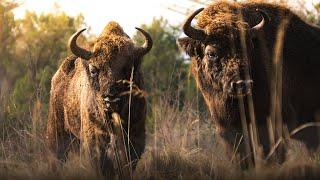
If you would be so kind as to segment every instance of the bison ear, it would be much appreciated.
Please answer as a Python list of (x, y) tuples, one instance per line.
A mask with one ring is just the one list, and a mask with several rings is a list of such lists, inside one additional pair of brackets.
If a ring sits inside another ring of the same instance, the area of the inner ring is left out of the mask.
[(186, 37), (181, 38), (177, 39), (177, 45), (183, 50), (191, 57), (198, 56), (202, 56), (203, 52), (202, 51), (202, 43), (200, 41), (192, 39), (193, 38)]

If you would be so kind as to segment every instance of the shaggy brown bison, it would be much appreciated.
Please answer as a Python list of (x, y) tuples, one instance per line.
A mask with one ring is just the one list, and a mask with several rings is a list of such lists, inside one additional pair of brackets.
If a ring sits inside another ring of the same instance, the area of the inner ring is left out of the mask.
[(120, 172), (124, 166), (134, 168), (137, 161), (144, 150), (145, 146), (145, 132), (146, 100), (143, 94), (144, 85), (141, 70), (141, 61), (143, 57), (151, 48), (153, 43), (149, 34), (140, 28), (136, 28), (145, 36), (145, 44), (141, 47), (135, 46), (131, 39), (116, 22), (110, 22), (105, 28), (103, 32), (87, 50), (78, 46), (76, 42), (78, 37), (85, 29), (78, 31), (70, 38), (69, 45), (73, 55), (65, 59), (60, 67), (52, 79), (50, 101), (49, 115), (47, 127), (47, 138), (50, 149), (56, 154), (58, 158), (64, 158), (73, 141), (79, 140), (81, 149), (97, 165), (103, 174), (108, 175), (112, 175), (115, 171)]
[[(320, 29), (313, 25), (309, 24), (293, 13), (286, 7), (272, 4), (252, 2), (248, 3), (239, 3), (217, 2), (204, 9), (199, 9), (189, 16), (183, 26), (183, 31), (188, 37), (178, 39), (178, 44), (192, 59), (191, 68), (199, 89), (201, 90), (217, 128), (218, 133), (231, 145), (235, 144), (235, 135), (244, 133), (241, 122), (241, 115), (255, 116), (260, 141), (267, 151), (270, 138), (267, 129), (267, 119), (282, 119), (283, 124), (291, 130), (304, 123), (316, 120), (317, 112), (320, 108), (320, 77), (318, 69), (320, 68)], [(316, 148), (319, 144), (317, 128), (307, 128), (296, 134), (295, 138), (304, 140), (308, 147)], [(197, 16), (197, 28), (191, 26), (191, 21)], [(250, 107), (250, 97), (252, 100), (254, 109), (251, 113), (247, 112)], [(279, 108), (280, 113), (274, 113), (273, 107)], [(278, 97), (272, 96), (276, 88)], [(283, 82), (276, 84), (275, 78), (279, 82)], [(280, 63), (275, 63), (278, 58)], [(279, 138), (284, 134), (278, 134)], [(272, 114), (277, 114), (275, 118)], [(286, 131), (277, 131), (281, 133)], [(248, 129), (252, 128), (243, 126)]]

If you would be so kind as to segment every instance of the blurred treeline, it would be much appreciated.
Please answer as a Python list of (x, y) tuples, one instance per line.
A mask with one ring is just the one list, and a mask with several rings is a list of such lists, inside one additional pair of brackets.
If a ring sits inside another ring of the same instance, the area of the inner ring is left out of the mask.
[[(15, 19), (12, 10), (19, 5), (10, 1), (0, 0), (0, 130), (2, 139), (9, 135), (11, 130), (28, 128), (36, 133), (44, 130), (47, 117), (51, 78), (64, 58), (71, 54), (67, 46), (68, 38), (82, 26), (85, 26), (84, 18), (81, 14), (75, 17), (68, 16), (66, 13), (60, 11), (38, 15), (33, 12), (26, 12), (24, 18), (20, 19)], [(154, 41), (154, 45), (151, 51), (144, 59), (142, 68), (144, 73), (146, 88), (148, 95), (148, 128), (153, 127), (154, 111), (161, 108), (160, 99), (164, 97), (171, 100), (168, 104), (181, 108), (187, 103), (191, 103), (201, 110), (196, 112), (205, 112), (203, 102), (199, 93), (196, 89), (195, 84), (190, 74), (188, 60), (184, 55), (180, 53), (176, 44), (176, 38), (182, 34), (180, 26), (172, 26), (163, 18), (153, 19), (152, 24), (141, 25), (141, 27), (150, 33)], [(320, 24), (314, 13), (309, 12), (309, 19), (318, 24)], [(140, 34), (137, 34), (132, 38), (139, 43), (143, 41)], [(82, 41), (88, 41), (88, 38), (82, 36)], [(315, 7), (320, 11), (320, 4)]]
[(19, 20), (15, 19), (12, 10), (18, 6), (18, 5), (9, 1), (0, 1), (0, 124), (2, 136), (8, 135), (8, 128), (14, 128), (25, 127), (26, 123), (37, 127), (33, 128), (42, 128), (46, 118), (48, 109), (48, 102), (50, 90), (50, 84), (51, 78), (57, 69), (62, 59), (69, 54), (66, 44), (68, 39), (80, 26), (84, 24), (84, 20), (83, 16), (71, 17), (62, 12), (38, 15), (33, 12), (26, 12), (24, 18)]
[[(75, 17), (68, 16), (66, 13), (59, 11), (46, 14), (37, 15), (36, 13), (27, 11), (23, 19), (15, 19), (12, 11), (19, 5), (8, 1), (0, 1), (0, 129), (2, 138), (8, 136), (13, 129), (25, 129), (29, 131), (43, 132), (47, 118), (51, 79), (65, 57), (71, 54), (67, 46), (68, 38), (81, 27), (85, 26), (84, 18), (81, 14)], [(154, 40), (154, 45), (152, 51), (144, 58), (143, 65), (143, 69), (145, 77), (146, 90), (148, 94), (149, 106), (148, 127), (152, 127), (153, 115), (152, 109), (157, 104), (158, 100), (164, 96), (172, 100), (171, 104), (182, 107), (187, 98), (190, 101), (197, 98), (195, 85), (189, 73), (189, 67), (183, 56), (179, 51), (176, 43), (176, 39), (181, 33), (178, 27), (172, 26), (163, 18), (154, 19), (152, 23), (147, 25), (142, 25), (142, 28), (149, 32)], [(138, 44), (144, 40), (138, 32), (133, 38)], [(90, 41), (93, 35), (89, 35), (90, 38), (82, 37), (81, 41)]]

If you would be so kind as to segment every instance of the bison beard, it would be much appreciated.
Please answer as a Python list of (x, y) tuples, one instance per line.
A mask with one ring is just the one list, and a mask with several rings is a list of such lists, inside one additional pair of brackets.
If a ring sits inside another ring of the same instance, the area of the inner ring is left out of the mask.
[[(80, 149), (91, 161), (98, 171), (107, 176), (128, 174), (134, 168), (144, 149), (145, 145), (145, 134), (146, 100), (143, 93), (144, 85), (140, 66), (142, 58), (152, 47), (152, 40), (149, 34), (141, 29), (137, 28), (145, 37), (145, 44), (141, 47), (135, 46), (129, 37), (116, 22), (110, 22), (106, 27), (103, 32), (92, 45), (89, 50), (80, 47), (75, 43), (78, 37), (84, 29), (77, 32), (70, 39), (69, 45), (72, 52), (75, 56), (71, 56), (65, 59), (60, 67), (52, 79), (50, 98), (49, 116), (47, 127), (47, 139), (48, 145), (52, 152), (60, 159), (65, 159), (70, 148), (74, 145), (80, 144)], [(131, 101), (129, 108), (129, 97)]]
[[(286, 8), (278, 5), (262, 3), (235, 3), (221, 2), (210, 5), (205, 9), (200, 9), (192, 14), (185, 22), (183, 29), (187, 37), (178, 39), (178, 44), (192, 59), (192, 72), (208, 106), (219, 133), (228, 142), (229, 146), (236, 144), (235, 137), (237, 133), (243, 133), (240, 116), (239, 98), (247, 99), (247, 95), (252, 96), (255, 118), (257, 122), (260, 141), (265, 151), (269, 151), (269, 142), (267, 128), (267, 119), (272, 111), (272, 95), (271, 88), (275, 82), (273, 78), (276, 71), (273, 60), (277, 51), (276, 45), (279, 41), (284, 43), (280, 52), (282, 59), (282, 72), (281, 97), (282, 107), (280, 108), (283, 124), (288, 126), (289, 131), (304, 123), (319, 120), (315, 118), (320, 108), (320, 84), (320, 77), (318, 71), (320, 67), (320, 53), (319, 49), (320, 41), (320, 29), (303, 21), (296, 15)], [(302, 131), (293, 137), (304, 141), (309, 148), (317, 148), (319, 144), (318, 135), (319, 131), (314, 127)], [(191, 26), (191, 21), (198, 13), (198, 29)], [(284, 38), (278, 39), (279, 33), (284, 32)]]

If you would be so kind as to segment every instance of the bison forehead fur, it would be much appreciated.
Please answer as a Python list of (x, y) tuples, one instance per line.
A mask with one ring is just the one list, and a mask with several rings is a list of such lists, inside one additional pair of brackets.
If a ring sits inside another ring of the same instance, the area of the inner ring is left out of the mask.
[(220, 37), (225, 36), (230, 36), (231, 33), (236, 36), (238, 36), (240, 31), (247, 29), (249, 29), (249, 25), (248, 22), (242, 20), (241, 11), (241, 7), (239, 4), (233, 3), (235, 4), (218, 3), (216, 4), (208, 7), (202, 11), (198, 18), (198, 27), (205, 30), (205, 31), (208, 35), (212, 35)]
[(93, 42), (93, 49), (94, 57), (97, 57), (91, 59), (92, 63), (95, 63), (101, 66), (106, 62), (104, 61), (110, 61), (116, 57), (119, 53), (126, 54), (128, 54), (133, 53), (134, 49), (134, 45), (132, 41), (119, 24), (115, 22), (110, 22), (104, 29), (100, 36), (98, 37), (96, 41)]
[[(50, 97), (50, 101), (49, 114), (47, 128), (47, 140), (49, 147), (58, 158), (65, 158), (70, 147), (73, 143), (79, 141), (84, 151), (102, 173), (111, 175), (115, 173), (115, 169), (124, 168), (127, 163), (132, 163), (131, 167), (135, 167), (136, 161), (144, 150), (145, 144), (145, 134), (146, 100), (144, 94), (142, 93), (144, 88), (143, 79), (140, 67), (142, 57), (151, 49), (152, 43), (151, 37), (144, 31), (138, 28), (146, 37), (147, 45), (142, 47), (136, 47), (128, 36), (116, 22), (110, 22), (106, 27), (103, 32), (91, 46), (89, 50), (77, 46), (76, 39), (83, 30), (79, 31), (72, 36), (70, 42), (71, 51), (77, 56), (72, 55), (64, 60), (52, 79)], [(129, 98), (128, 91), (130, 89), (129, 85), (133, 86), (132, 91), (131, 106), (129, 107)], [(130, 143), (122, 142), (124, 136), (130, 132)], [(129, 108), (134, 112), (130, 116), (130, 123), (129, 120)], [(131, 162), (124, 157), (131, 157)]]
[[(291, 130), (301, 124), (315, 120), (315, 116), (320, 107), (320, 85), (315, 82), (320, 82), (320, 77), (317, 72), (320, 66), (318, 47), (320, 43), (320, 29), (304, 21), (284, 6), (257, 2), (245, 3), (217, 2), (202, 10), (195, 11), (186, 21), (183, 27), (185, 33), (188, 37), (178, 39), (178, 44), (192, 59), (192, 72), (209, 108), (214, 121), (222, 134), (226, 132), (234, 135), (242, 131), (238, 101), (240, 97), (244, 97), (245, 103), (247, 97), (252, 95), (256, 120), (261, 132), (260, 137), (263, 145), (267, 147), (266, 121), (272, 110), (271, 105), (272, 93), (271, 88), (275, 82), (273, 78), (276, 70), (272, 63), (277, 51), (276, 43), (282, 44), (281, 49), (282, 83), (281, 87), (282, 99), (282, 106), (281, 110), (284, 124)], [(306, 131), (309, 137), (302, 132), (297, 138), (303, 139), (311, 148), (319, 144), (316, 137), (310, 135), (317, 130), (311, 128)], [(232, 85), (240, 88), (248, 86), (250, 91), (242, 93), (241, 96), (233, 96), (226, 91), (232, 89)], [(199, 12), (196, 29), (191, 26), (191, 21)], [(234, 143), (234, 136), (229, 136), (230, 144)], [(279, 38), (281, 33), (285, 33), (283, 37)]]

